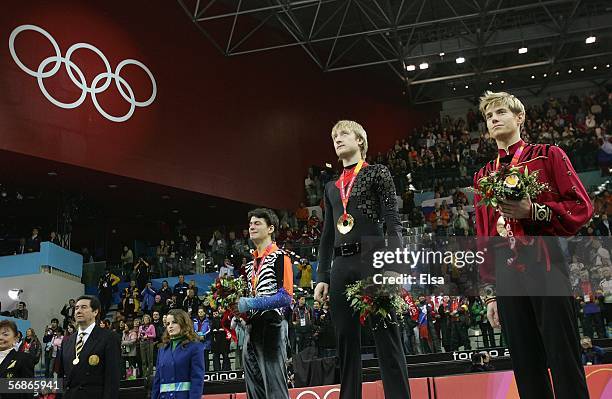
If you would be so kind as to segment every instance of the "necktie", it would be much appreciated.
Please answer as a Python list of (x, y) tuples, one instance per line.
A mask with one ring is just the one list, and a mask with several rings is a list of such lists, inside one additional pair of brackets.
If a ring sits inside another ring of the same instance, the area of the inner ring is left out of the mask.
[(76, 344), (75, 353), (75, 358), (78, 358), (82, 350), (84, 345), (84, 341), (83, 339), (86, 334), (85, 332), (81, 332), (80, 334), (79, 332), (79, 337)]

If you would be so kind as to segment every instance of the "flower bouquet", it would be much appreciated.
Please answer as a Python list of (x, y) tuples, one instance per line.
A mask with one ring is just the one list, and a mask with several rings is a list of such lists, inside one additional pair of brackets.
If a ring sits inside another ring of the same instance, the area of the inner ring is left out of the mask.
[(217, 278), (211, 286), (211, 290), (207, 298), (212, 307), (217, 307), (221, 306), (227, 309), (231, 309), (235, 308), (240, 297), (246, 296), (247, 290), (247, 283), (244, 278), (241, 276), (237, 278), (227, 277)]
[(401, 297), (400, 287), (393, 285), (387, 285), (375, 284), (371, 277), (347, 286), (345, 293), (351, 307), (355, 313), (359, 314), (359, 321), (362, 326), (370, 315), (378, 317), (378, 321), (373, 328), (376, 329), (382, 323), (382, 328), (387, 328), (387, 323), (396, 324), (392, 317), (393, 310), (399, 319), (409, 309), (407, 304)]
[[(521, 200), (528, 197), (534, 199), (541, 193), (550, 189), (549, 185), (538, 181), (539, 170), (530, 173), (526, 165), (522, 173), (519, 166), (505, 165), (487, 175), (483, 177), (477, 182), (477, 188), (472, 190), (481, 197), (479, 204), (497, 209), (500, 203), (505, 200)], [(507, 220), (501, 214), (496, 223), (496, 229), (500, 237), (508, 238), (509, 248), (515, 253), (507, 261), (508, 266), (511, 266), (523, 272), (527, 266), (518, 261), (518, 250), (517, 245), (532, 245), (534, 241), (533, 237), (525, 237), (523, 228), (519, 220), (513, 219)]]
[(503, 165), (496, 171), (491, 172), (488, 176), (483, 177), (477, 182), (478, 188), (471, 188), (475, 193), (481, 196), (480, 205), (485, 205), (490, 207), (497, 208), (500, 201), (505, 200), (521, 200), (527, 197), (534, 198), (543, 192), (549, 190), (548, 184), (538, 182), (539, 171), (534, 171), (530, 173), (526, 165), (522, 173), (519, 166), (513, 166)]

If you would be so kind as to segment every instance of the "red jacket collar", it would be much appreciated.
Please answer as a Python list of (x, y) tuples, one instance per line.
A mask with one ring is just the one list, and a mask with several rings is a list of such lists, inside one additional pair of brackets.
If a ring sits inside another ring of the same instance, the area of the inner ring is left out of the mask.
[(521, 139), (519, 139), (519, 141), (513, 144), (509, 147), (507, 152), (505, 149), (498, 149), (498, 155), (502, 158), (506, 156), (514, 154), (521, 146), (525, 144), (525, 142)]

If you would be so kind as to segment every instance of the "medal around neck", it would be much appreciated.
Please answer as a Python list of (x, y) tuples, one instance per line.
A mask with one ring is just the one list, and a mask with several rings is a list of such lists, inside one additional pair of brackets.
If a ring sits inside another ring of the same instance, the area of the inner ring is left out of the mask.
[(77, 365), (79, 362), (79, 358), (75, 358), (72, 363), (74, 364), (72, 365)]
[(500, 236), (506, 238), (508, 235), (508, 231), (506, 227), (506, 222), (504, 217), (500, 216), (497, 221), (496, 226), (497, 231)]
[(337, 227), (338, 231), (342, 234), (346, 234), (350, 232), (352, 229), (354, 225), (354, 218), (349, 214), (345, 214), (347, 215), (341, 215), (339, 219), (338, 218)]

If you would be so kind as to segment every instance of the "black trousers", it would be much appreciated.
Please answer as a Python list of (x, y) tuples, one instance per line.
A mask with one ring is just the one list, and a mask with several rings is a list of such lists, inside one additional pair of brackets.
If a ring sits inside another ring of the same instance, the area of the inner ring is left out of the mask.
[[(496, 252), (497, 301), (500, 318), (507, 340), (519, 393), (522, 399), (551, 399), (555, 398), (551, 387), (548, 368), (551, 372), (556, 399), (589, 399), (584, 369), (582, 363), (576, 312), (568, 276), (568, 268), (556, 237), (549, 237), (544, 241), (536, 241), (534, 245), (518, 247), (519, 263), (525, 265), (523, 269), (515, 267), (515, 263), (508, 266), (509, 252), (505, 249)], [(544, 257), (539, 256), (540, 244), (545, 244), (550, 255), (551, 262), (547, 265)], [(545, 240), (539, 236), (536, 240)]]
[[(359, 254), (348, 257), (335, 257), (331, 271), (330, 292), (330, 305), (332, 319), (336, 327), (338, 356), (340, 360), (341, 384), (340, 399), (362, 399), (361, 331), (358, 317), (354, 312), (347, 301), (345, 292), (346, 286), (366, 277), (366, 271), (360, 270)], [(380, 326), (373, 331), (381, 373), (382, 380), (386, 399), (410, 399), (407, 368), (398, 325), (387, 323), (387, 329)], [(373, 325), (377, 325), (377, 320), (373, 320)], [(395, 321), (395, 315), (391, 315)]]
[[(581, 361), (578, 330), (573, 298), (569, 297), (534, 297), (520, 296), (518, 297), (497, 297), (497, 303), (501, 321), (506, 333), (516, 381), (521, 399), (589, 399), (584, 370)], [(555, 395), (552, 391), (549, 376), (548, 367), (551, 371)]]
[[(491, 348), (496, 347), (496, 344), (494, 335), (494, 331), (490, 324), (487, 322), (480, 322), (479, 325), (483, 338), (483, 343), (485, 348)], [(486, 318), (486, 314), (484, 317)]]

